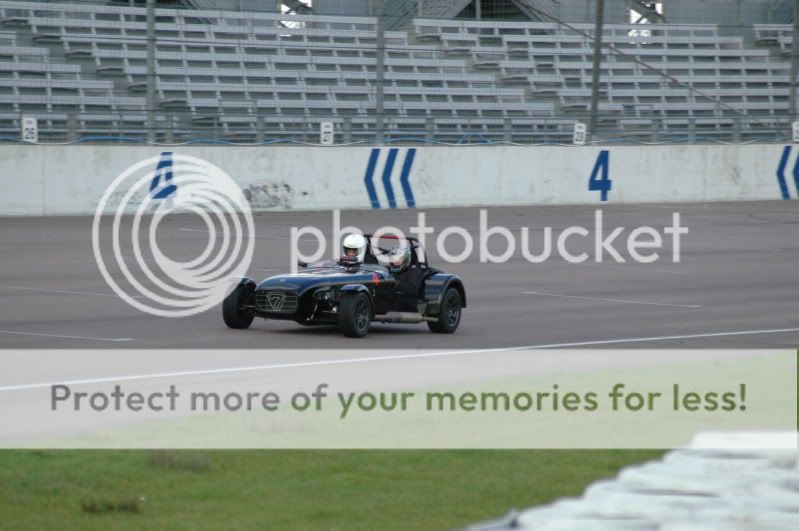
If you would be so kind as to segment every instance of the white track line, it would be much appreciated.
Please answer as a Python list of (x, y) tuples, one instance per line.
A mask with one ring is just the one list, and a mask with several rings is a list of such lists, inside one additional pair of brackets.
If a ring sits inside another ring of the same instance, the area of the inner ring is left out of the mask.
[[(5, 286), (5, 288), (15, 290), (21, 290), (48, 293), (67, 294), (110, 297), (119, 298), (118, 295), (111, 293), (106, 293), (90, 292), (66, 290), (54, 289), (40, 288), (17, 286)], [(134, 295), (133, 298), (141, 298), (141, 295)]]
[(705, 306), (697, 305), (688, 305), (664, 303), (640, 301), (617, 299), (593, 297), (569, 295), (557, 294), (529, 291), (524, 291), (523, 294), (532, 295), (536, 295), (552, 297), (589, 300), (610, 302), (619, 303), (625, 303), (649, 305), (688, 308), (702, 308)]
[(721, 244), (709, 243), (705, 242), (700, 244), (697, 242), (695, 250), (700, 250), (705, 247), (710, 247), (728, 250), (742, 251), (757, 252), (769, 252), (778, 253), (785, 252), (785, 249), (750, 248), (744, 248), (736, 246), (726, 245)]
[(91, 340), (99, 341), (122, 342), (133, 341), (133, 338), (106, 338), (83, 336), (64, 335), (33, 332), (10, 331), (4, 330), (0, 330), (0, 334), (8, 334), (19, 335), (36, 336), (56, 338)]
[(621, 270), (630, 270), (638, 272), (653, 272), (673, 274), (687, 274), (689, 271), (652, 268), (647, 265), (643, 265), (639, 267), (627, 265), (621, 265), (615, 262), (603, 262), (599, 263), (585, 262), (570, 262), (564, 259), (554, 258), (548, 258), (549, 262), (554, 262), (559, 264), (564, 263), (574, 265), (597, 267), (603, 267), (608, 270), (618, 269)]
[(332, 360), (238, 367), (123, 376), (54, 382), (25, 384), (0, 387), (0, 392), (46, 388), (55, 385), (80, 385), (178, 377), (237, 373), (283, 369), (351, 364), (381, 361), (391, 361), (409, 359), (435, 358), (487, 353), (508, 352), (531, 349), (551, 349), (606, 345), (624, 343), (653, 342), (671, 340), (765, 334), (799, 332), (799, 328), (788, 328), (786, 329), (773, 329), (681, 335), (637, 338), (631, 338), (548, 344), (454, 351), (433, 352), (376, 357), (353, 358)]
[[(263, 268), (251, 267), (247, 269), (268, 272), (283, 271), (288, 269), (274, 268)], [(158, 264), (157, 260), (143, 259), (144, 262)], [(123, 256), (124, 260), (135, 260), (135, 258)], [(180, 230), (188, 230), (193, 231), (196, 229), (177, 229)], [(28, 289), (26, 288), (19, 288), (22, 289)]]
[[(259, 239), (272, 239), (277, 240), (292, 241), (292, 238), (288, 237), (275, 236), (265, 235), (255, 235), (254, 238)], [(176, 230), (181, 231), (193, 232), (209, 234), (208, 230), (188, 228), (177, 228)], [(297, 238), (298, 241), (311, 241), (318, 242), (315, 238)]]
[(724, 217), (727, 215), (722, 213), (717, 215), (684, 214), (687, 216), (703, 219), (707, 219), (720, 222), (727, 222), (751, 224), (776, 224), (776, 221), (765, 221), (761, 219), (753, 218), (745, 219)]
[[(253, 267), (248, 268), (254, 270), (271, 272), (276, 271), (281, 271), (287, 269), (273, 268), (266, 268), (268, 269)], [(160, 266), (157, 260), (143, 259), (144, 262), (156, 264)], [(132, 257), (127, 257), (123, 256), (124, 260), (136, 260)], [(177, 229), (180, 230), (191, 230), (189, 229)]]

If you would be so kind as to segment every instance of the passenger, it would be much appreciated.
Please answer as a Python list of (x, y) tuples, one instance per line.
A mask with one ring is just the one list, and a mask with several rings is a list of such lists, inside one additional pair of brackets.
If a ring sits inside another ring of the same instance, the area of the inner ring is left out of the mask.
[(396, 279), (396, 283), (397, 291), (407, 302), (415, 304), (415, 301), (418, 297), (424, 277), (424, 270), (417, 264), (412, 264), (412, 249), (406, 244), (394, 246), (389, 253), (389, 269)]

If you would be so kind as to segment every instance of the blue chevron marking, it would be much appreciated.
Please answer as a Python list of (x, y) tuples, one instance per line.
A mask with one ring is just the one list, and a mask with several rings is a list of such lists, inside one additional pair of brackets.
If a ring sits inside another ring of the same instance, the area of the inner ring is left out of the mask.
[(406, 200), (407, 207), (415, 208), (416, 204), (412, 189), (409, 180), (409, 176), (415, 156), (416, 150), (415, 148), (411, 148), (407, 151), (403, 166), (400, 180)]
[(364, 181), (371, 204), (372, 208), (378, 209), (381, 208), (380, 204), (373, 181), (374, 173), (377, 163), (380, 151), (380, 148), (373, 148), (371, 152), (364, 177)]
[(787, 163), (789, 157), (791, 152), (791, 146), (785, 146), (781, 158), (778, 168), (776, 173), (782, 196), (783, 199), (790, 199), (790, 197), (784, 173)]
[(383, 173), (382, 180), (388, 199), (390, 208), (396, 208), (397, 206), (393, 188), (390, 181), (391, 176), (396, 157), (398, 152), (398, 148), (390, 148)]

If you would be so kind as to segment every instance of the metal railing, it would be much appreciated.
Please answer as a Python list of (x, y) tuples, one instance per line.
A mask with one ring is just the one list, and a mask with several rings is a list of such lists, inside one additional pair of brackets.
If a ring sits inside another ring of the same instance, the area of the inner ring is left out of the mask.
[[(277, 117), (256, 117), (250, 122), (231, 122), (229, 116), (204, 117), (202, 125), (185, 125), (186, 119), (173, 115), (171, 124), (165, 120), (157, 122), (154, 140), (156, 144), (320, 144), (320, 123), (334, 122), (334, 145), (370, 144), (374, 142), (375, 124), (367, 118), (315, 117), (295, 117), (293, 121), (282, 121)], [(788, 117), (772, 117), (644, 118), (614, 114), (602, 114), (599, 119), (596, 143), (663, 143), (718, 142), (731, 143), (787, 141), (791, 139), (791, 124)], [(574, 123), (586, 123), (588, 116), (584, 115), (557, 117), (459, 120), (429, 117), (420, 122), (388, 118), (385, 123), (384, 143), (403, 144), (572, 144)], [(71, 116), (64, 120), (41, 120), (38, 126), (38, 143), (148, 143), (148, 131), (140, 113), (118, 114), (112, 117)], [(20, 118), (0, 120), (0, 142), (20, 142)]]

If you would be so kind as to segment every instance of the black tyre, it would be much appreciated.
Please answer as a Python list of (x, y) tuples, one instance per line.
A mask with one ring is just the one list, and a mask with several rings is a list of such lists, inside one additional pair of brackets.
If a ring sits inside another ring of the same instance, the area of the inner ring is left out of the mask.
[(435, 333), (452, 333), (456, 331), (459, 325), (461, 317), (462, 302), (460, 294), (457, 289), (450, 287), (445, 292), (442, 300), (438, 322), (428, 322), (429, 330)]
[(251, 324), (254, 318), (254, 312), (242, 309), (241, 306), (246, 303), (247, 297), (249, 292), (244, 285), (239, 285), (224, 299), (222, 307), (223, 311), (223, 319), (225, 323), (229, 328), (238, 329), (247, 329)]
[(364, 293), (358, 293), (353, 295), (349, 295), (342, 298), (339, 308), (339, 324), (342, 332), (345, 336), (358, 338), (363, 337), (367, 334), (371, 322), (372, 312), (371, 304), (368, 296)]

